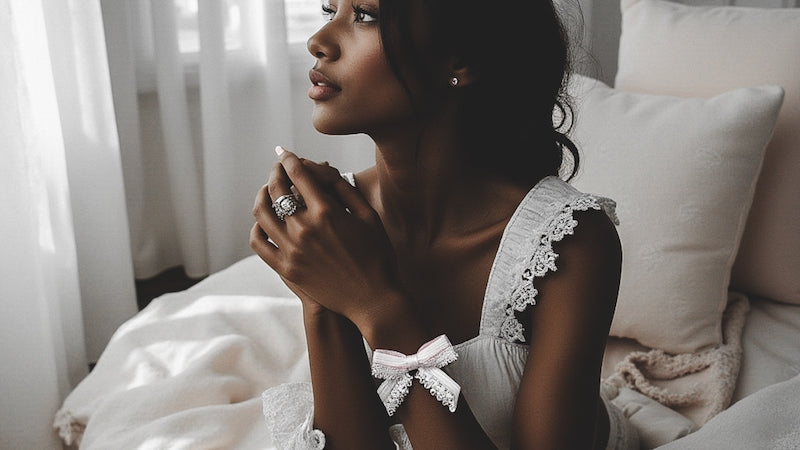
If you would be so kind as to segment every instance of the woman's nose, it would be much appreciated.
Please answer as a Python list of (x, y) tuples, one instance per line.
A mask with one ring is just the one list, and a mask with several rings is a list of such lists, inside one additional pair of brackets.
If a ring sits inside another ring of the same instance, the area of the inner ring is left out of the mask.
[(335, 40), (333, 27), (333, 23), (329, 22), (314, 34), (307, 40), (307, 47), (310, 53), (317, 59), (337, 59), (339, 56), (339, 48)]

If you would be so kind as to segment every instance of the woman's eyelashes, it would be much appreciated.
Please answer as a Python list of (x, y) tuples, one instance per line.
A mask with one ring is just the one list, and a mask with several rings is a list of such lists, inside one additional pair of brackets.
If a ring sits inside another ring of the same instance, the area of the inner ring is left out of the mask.
[(325, 19), (329, 21), (333, 19), (335, 15), (336, 11), (334, 8), (332, 8), (330, 4), (325, 4), (323, 3), (321, 9), (322, 7), (322, 14)]
[[(377, 23), (378, 19), (378, 12), (370, 6), (354, 5), (352, 6), (353, 16), (353, 21), (356, 23)], [(322, 14), (325, 19), (329, 21), (333, 20), (337, 13), (337, 8), (329, 4), (322, 4)]]
[(355, 22), (367, 23), (376, 22), (378, 21), (378, 15), (377, 11), (369, 7), (365, 6), (361, 6), (353, 5), (354, 19)]

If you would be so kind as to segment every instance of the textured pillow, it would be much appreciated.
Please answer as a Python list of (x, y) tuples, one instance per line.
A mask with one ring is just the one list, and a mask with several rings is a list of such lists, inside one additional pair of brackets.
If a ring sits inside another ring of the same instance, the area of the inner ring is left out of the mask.
[(693, 352), (705, 346), (722, 344), (721, 322), (726, 303), (731, 268), (750, 205), (765, 146), (771, 136), (784, 93), (780, 87), (766, 86), (738, 89), (709, 99), (672, 97), (624, 92), (587, 77), (575, 75), (569, 88), (576, 99), (576, 120), (572, 136), (581, 151), (581, 168), (573, 183), (580, 190), (611, 197), (618, 202), (619, 232), (623, 250), (622, 277), (616, 313), (610, 330), (613, 336), (632, 338), (649, 347), (675, 353)]
[(766, 150), (763, 166), (738, 254), (732, 270), (731, 287), (738, 291), (800, 305), (800, 8), (769, 9), (722, 6), (704, 7), (690, 6), (659, 0), (622, 0), (622, 29), (615, 87), (621, 90), (692, 97), (709, 97), (735, 88), (764, 84), (779, 85), (785, 89), (785, 97), (773, 137)]

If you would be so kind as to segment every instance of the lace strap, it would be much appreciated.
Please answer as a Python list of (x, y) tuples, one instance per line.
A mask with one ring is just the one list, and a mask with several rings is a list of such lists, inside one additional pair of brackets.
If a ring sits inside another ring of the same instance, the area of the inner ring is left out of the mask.
[(492, 269), (486, 295), (481, 328), (481, 332), (490, 334), (511, 342), (525, 342), (523, 326), (516, 317), (516, 313), (535, 305), (538, 292), (535, 286), (535, 280), (557, 270), (558, 255), (552, 246), (574, 232), (577, 222), (574, 216), (575, 211), (603, 210), (614, 223), (618, 224), (615, 208), (616, 204), (613, 200), (581, 192), (559, 178), (547, 177), (534, 187), (519, 206), (506, 229)]

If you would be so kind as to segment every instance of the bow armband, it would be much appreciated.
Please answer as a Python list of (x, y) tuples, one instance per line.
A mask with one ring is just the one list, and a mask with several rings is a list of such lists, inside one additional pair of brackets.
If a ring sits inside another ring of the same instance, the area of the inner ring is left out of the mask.
[[(450, 377), (441, 368), (457, 360), (458, 356), (446, 335), (441, 335), (436, 338), (422, 345), (414, 355), (406, 355), (397, 351), (378, 349), (373, 353), (372, 370), (372, 375), (383, 380), (378, 389), (378, 394), (384, 404), (388, 414), (392, 416), (405, 399), (415, 377), (440, 402), (452, 412), (455, 412), (460, 392), (460, 386)], [(413, 371), (417, 372), (412, 376)]]

